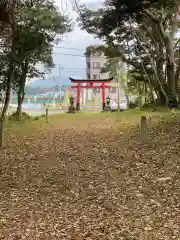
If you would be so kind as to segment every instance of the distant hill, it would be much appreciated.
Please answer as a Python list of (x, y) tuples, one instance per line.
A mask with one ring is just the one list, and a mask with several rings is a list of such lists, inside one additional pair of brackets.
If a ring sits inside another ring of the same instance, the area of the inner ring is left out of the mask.
[(65, 80), (61, 78), (57, 77), (51, 77), (49, 78), (44, 80), (42, 79), (37, 80), (32, 83), (28, 84), (27, 87), (48, 87), (56, 85), (70, 85), (70, 81), (67, 79)]
[[(59, 85), (55, 85), (49, 86), (48, 85), (42, 86), (43, 85), (37, 86), (31, 85), (27, 85), (25, 89), (25, 92), (26, 96), (30, 96), (28, 95), (32, 96), (36, 95), (45, 94), (49, 92), (53, 92), (58, 93), (60, 91), (60, 87)], [(70, 86), (65, 85), (62, 85), (61, 87), (61, 91), (64, 92), (65, 89), (68, 89), (66, 88)]]

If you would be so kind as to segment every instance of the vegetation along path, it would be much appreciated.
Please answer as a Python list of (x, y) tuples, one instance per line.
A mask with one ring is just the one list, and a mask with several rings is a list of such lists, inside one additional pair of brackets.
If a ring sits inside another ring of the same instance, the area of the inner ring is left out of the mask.
[(31, 240), (38, 239), (55, 239), (68, 240), (99, 239), (114, 240), (167, 239), (180, 239), (180, 161), (180, 128), (176, 121), (167, 123), (161, 118), (150, 118), (148, 123), (147, 144), (140, 144), (137, 135), (138, 127), (134, 126), (128, 120), (131, 116), (122, 119), (127, 122), (121, 122), (117, 114), (97, 115), (92, 116), (80, 115), (76, 117), (52, 116), (48, 125), (41, 120), (8, 126), (6, 146), (0, 150), (0, 239), (27, 239)]

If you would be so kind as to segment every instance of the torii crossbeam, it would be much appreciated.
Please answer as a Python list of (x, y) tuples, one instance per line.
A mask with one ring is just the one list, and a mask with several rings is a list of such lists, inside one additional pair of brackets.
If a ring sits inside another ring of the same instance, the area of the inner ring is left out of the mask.
[[(103, 111), (106, 105), (106, 94), (105, 90), (106, 88), (110, 88), (112, 87), (106, 84), (110, 83), (113, 79), (114, 78), (105, 79), (91, 80), (77, 79), (69, 78), (71, 82), (72, 83), (76, 83), (76, 85), (75, 86), (71, 86), (72, 89), (76, 88), (77, 90), (76, 108), (76, 111), (79, 111), (80, 109), (80, 90), (84, 88), (93, 88), (102, 89), (102, 107)], [(86, 83), (86, 85), (81, 85), (82, 83)], [(99, 84), (101, 85), (97, 85), (97, 83)]]

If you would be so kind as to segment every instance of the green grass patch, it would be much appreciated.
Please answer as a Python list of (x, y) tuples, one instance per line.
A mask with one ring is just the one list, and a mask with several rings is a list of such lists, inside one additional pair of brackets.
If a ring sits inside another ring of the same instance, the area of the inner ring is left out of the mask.
[(159, 108), (156, 112), (152, 112), (152, 110), (148, 109), (138, 109), (128, 110), (121, 112), (112, 112), (114, 113), (109, 112), (99, 113), (85, 112), (81, 112), (73, 114), (69, 114), (65, 113), (66, 114), (49, 115), (49, 123), (46, 122), (45, 115), (34, 117), (27, 117), (25, 120), (19, 121), (11, 117), (6, 120), (5, 127), (5, 132), (6, 138), (10, 134), (14, 134), (20, 136), (34, 136), (38, 135), (39, 128), (40, 129), (50, 128), (52, 124), (58, 125), (62, 125), (68, 122), (72, 127), (75, 121), (85, 121), (89, 119), (96, 120), (107, 118), (107, 119), (111, 119), (116, 122), (117, 121), (121, 121), (128, 124), (136, 124), (140, 122), (141, 116), (154, 117), (162, 117), (168, 121), (172, 119), (172, 118), (177, 119), (180, 115), (180, 111), (173, 110), (173, 111), (163, 108)]
[(95, 112), (97, 113), (91, 112), (80, 112), (73, 114), (68, 114), (66, 113), (62, 114), (50, 115), (49, 118), (49, 122), (58, 120), (59, 121), (65, 119), (68, 121), (71, 121), (76, 119), (79, 120), (85, 119), (84, 120), (91, 118), (89, 119), (103, 118), (105, 117), (110, 118), (116, 120), (120, 120), (124, 122), (131, 123), (135, 123), (135, 124), (140, 121), (140, 117), (143, 116), (151, 117), (155, 116), (159, 116), (167, 118), (168, 117), (172, 117), (172, 112), (166, 108), (160, 108), (156, 110), (158, 111), (153, 112), (152, 109), (139, 109), (127, 110), (120, 112)]

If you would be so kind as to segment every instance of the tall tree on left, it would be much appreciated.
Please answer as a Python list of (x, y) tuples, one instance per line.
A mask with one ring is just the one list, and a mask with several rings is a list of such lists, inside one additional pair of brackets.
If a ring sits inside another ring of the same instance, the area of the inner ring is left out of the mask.
[[(38, 0), (34, 0), (30, 5), (30, 1), (24, 1), (18, 0), (13, 7), (8, 6), (8, 11), (10, 8), (9, 21), (6, 30), (9, 29), (7, 37), (3, 36), (0, 38), (5, 40), (6, 45), (4, 53), (4, 59), (7, 64), (5, 78), (7, 83), (10, 82), (6, 86), (6, 96), (7, 100), (5, 102), (2, 114), (3, 116), (6, 114), (9, 103), (9, 99), (8, 95), (9, 87), (15, 87), (15, 90), (17, 90), (18, 98), (18, 103), (17, 114), (19, 118), (21, 114), (21, 108), (25, 93), (24, 90), (27, 77), (32, 77), (37, 76), (41, 74), (34, 66), (38, 63), (42, 63), (49, 67), (53, 66), (52, 54), (53, 48), (53, 44), (56, 36), (64, 33), (71, 30), (71, 26), (70, 21), (66, 17), (61, 15), (57, 8), (52, 0), (42, 0), (40, 5)], [(7, 80), (8, 78), (8, 71), (11, 70), (11, 79)], [(1, 25), (5, 25), (4, 24), (3, 20)]]
[(17, 28), (17, 24), (16, 24), (14, 16), (15, 16), (15, 11), (16, 1), (8, 1), (2, 0), (0, 4), (0, 10), (1, 14), (0, 21), (0, 27), (1, 31), (0, 35), (2, 44), (8, 43), (8, 51), (4, 60), (8, 60), (8, 67), (6, 64), (6, 75), (5, 79), (6, 87), (5, 86), (6, 95), (4, 105), (2, 112), (2, 117), (4, 117), (5, 116), (8, 109), (10, 98), (12, 86), (13, 77), (14, 61), (14, 55), (16, 46)]

